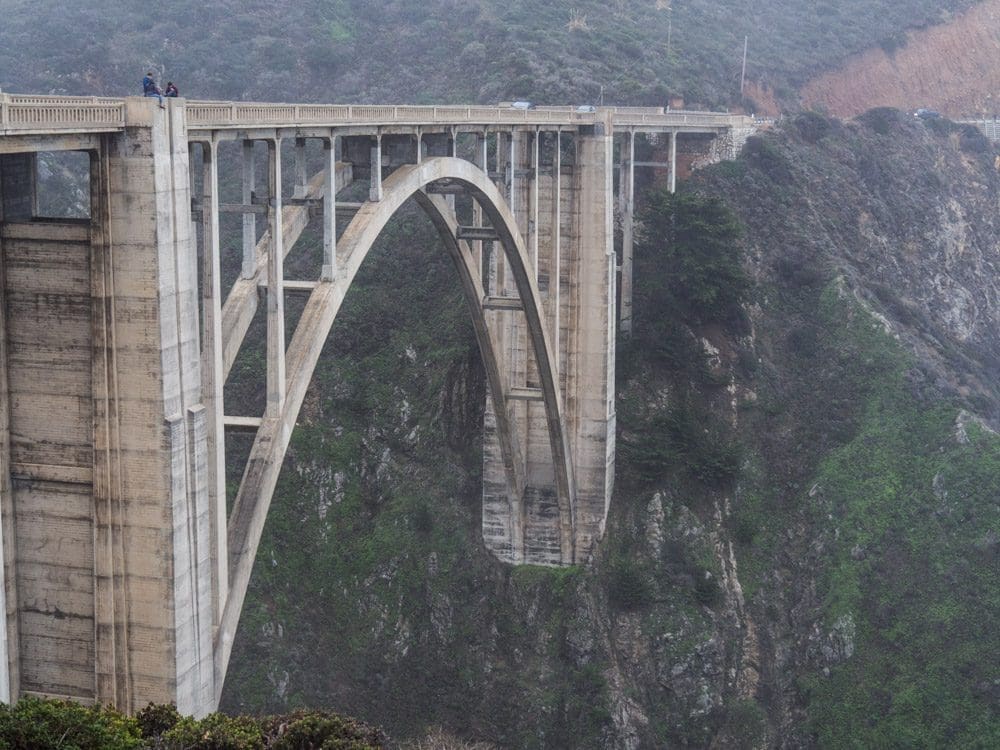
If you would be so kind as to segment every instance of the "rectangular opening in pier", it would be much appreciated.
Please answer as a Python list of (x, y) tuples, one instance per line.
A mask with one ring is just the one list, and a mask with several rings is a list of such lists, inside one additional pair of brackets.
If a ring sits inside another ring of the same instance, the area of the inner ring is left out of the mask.
[(90, 163), (89, 153), (82, 151), (52, 151), (10, 154), (0, 156), (0, 214), (5, 222), (22, 222), (69, 219), (74, 220), (88, 220), (91, 214)]

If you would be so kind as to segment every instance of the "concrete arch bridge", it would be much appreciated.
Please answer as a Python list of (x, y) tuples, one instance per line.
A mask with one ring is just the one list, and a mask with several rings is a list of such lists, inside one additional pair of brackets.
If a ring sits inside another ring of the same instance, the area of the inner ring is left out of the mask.
[[(200, 715), (216, 708), (268, 507), (313, 370), (351, 282), (380, 232), (408, 199), (425, 209), (455, 263), (486, 370), (489, 394), (484, 442), (483, 540), (504, 562), (563, 565), (585, 562), (603, 530), (615, 474), (614, 362), (616, 327), (630, 328), (633, 193), (636, 167), (662, 168), (673, 185), (681, 167), (734, 155), (753, 123), (729, 114), (603, 108), (598, 110), (259, 104), (176, 100), (68, 98), (6, 95), (0, 99), (0, 505), (3, 557), (0, 699), (35, 693), (116, 705), (129, 712), (151, 701), (175, 701), (182, 712)], [(226, 381), (258, 308), (267, 320), (266, 408), (259, 414), (225, 414)], [(45, 155), (67, 152), (81, 159), (89, 212), (73, 219), (46, 217)], [(322, 223), (323, 259), (313, 278), (286, 279), (285, 262), (311, 218)], [(226, 512), (226, 434), (252, 432), (254, 442), (231, 512)], [(221, 217), (235, 215), (243, 262), (232, 284), (223, 285)], [(291, 294), (307, 295), (303, 314), (288, 339), (284, 299)], [(662, 161), (635, 159), (640, 139), (668, 145)], [(366, 202), (338, 201), (338, 193), (354, 181), (367, 182)], [(621, 230), (621, 255), (615, 252), (616, 212)], [(239, 186), (225, 201), (219, 184)]]

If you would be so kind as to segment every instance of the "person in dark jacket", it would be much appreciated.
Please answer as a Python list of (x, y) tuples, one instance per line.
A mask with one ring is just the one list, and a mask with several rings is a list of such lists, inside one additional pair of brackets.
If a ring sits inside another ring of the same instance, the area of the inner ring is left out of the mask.
[(143, 97), (157, 97), (159, 101), (160, 106), (163, 107), (163, 103), (162, 92), (156, 84), (153, 72), (149, 71), (143, 79)]
[(175, 98), (179, 96), (179, 92), (177, 87), (172, 81), (167, 83), (167, 85), (164, 94), (166, 97)]

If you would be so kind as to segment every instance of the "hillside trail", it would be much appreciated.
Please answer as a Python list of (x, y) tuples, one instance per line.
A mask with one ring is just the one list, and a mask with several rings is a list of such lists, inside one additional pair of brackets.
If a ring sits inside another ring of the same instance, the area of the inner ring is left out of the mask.
[(908, 110), (924, 107), (935, 109), (950, 117), (1000, 114), (1000, 0), (988, 0), (940, 25), (906, 33), (906, 44), (888, 53), (879, 46), (849, 58), (841, 67), (810, 80), (800, 91), (802, 102), (808, 108), (824, 110), (838, 117), (852, 117), (874, 107), (887, 106)]

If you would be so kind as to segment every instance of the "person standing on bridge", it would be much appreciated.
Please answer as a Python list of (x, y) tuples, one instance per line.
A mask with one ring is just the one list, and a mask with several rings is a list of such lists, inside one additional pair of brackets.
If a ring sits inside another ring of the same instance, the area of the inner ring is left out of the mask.
[(143, 97), (158, 97), (160, 108), (164, 107), (162, 92), (156, 84), (153, 72), (149, 71), (143, 79)]

